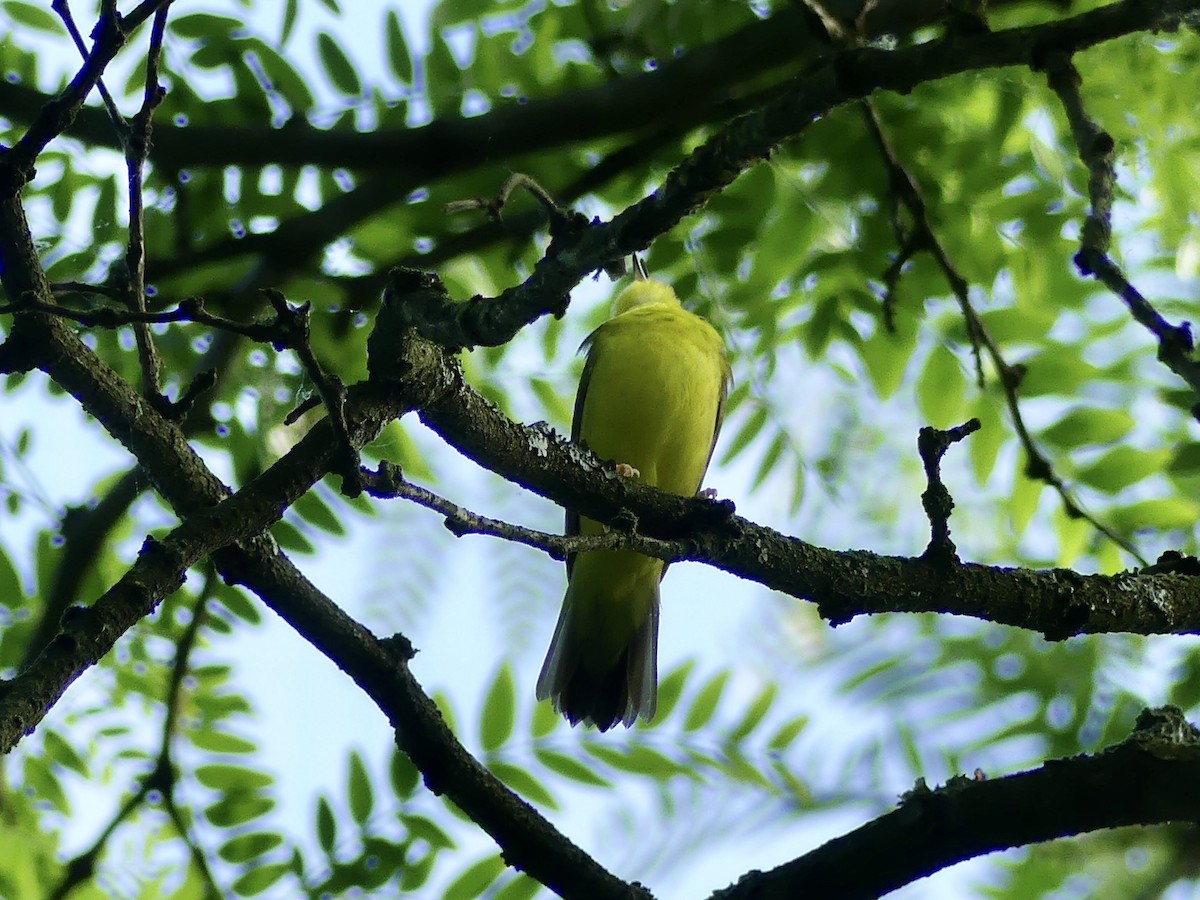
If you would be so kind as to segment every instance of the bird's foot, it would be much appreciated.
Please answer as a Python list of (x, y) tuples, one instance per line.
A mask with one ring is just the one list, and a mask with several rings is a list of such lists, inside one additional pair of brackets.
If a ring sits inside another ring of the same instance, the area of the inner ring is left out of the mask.
[(698, 498), (706, 500), (714, 500), (718, 499), (718, 491), (714, 488), (705, 488), (698, 491), (697, 496)]
[(615, 469), (618, 474), (626, 478), (640, 478), (640, 471), (629, 464), (623, 463), (616, 463)]

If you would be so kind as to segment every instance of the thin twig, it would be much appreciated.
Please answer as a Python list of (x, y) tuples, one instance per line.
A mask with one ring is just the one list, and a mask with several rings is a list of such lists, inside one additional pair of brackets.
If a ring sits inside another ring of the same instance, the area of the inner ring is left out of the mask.
[[(202, 298), (185, 298), (173, 309), (156, 312), (139, 311), (104, 307), (89, 309), (78, 309), (30, 300), (0, 305), (0, 315), (30, 311), (46, 313), (74, 321), (86, 326), (113, 329), (136, 323), (163, 324), (191, 322), (235, 333), (261, 343), (275, 343), (284, 337), (276, 322), (259, 322), (243, 323), (210, 314), (205, 311)], [(72, 292), (85, 293), (92, 288), (81, 289), (71, 288)]]
[[(1109, 255), (1112, 237), (1111, 218), (1116, 180), (1114, 163), (1116, 147), (1111, 136), (1087, 113), (1081, 93), (1081, 78), (1067, 53), (1056, 53), (1046, 57), (1042, 62), (1049, 85), (1062, 103), (1081, 160), (1089, 172), (1088, 191), (1091, 207), (1081, 232), (1081, 247), (1074, 260), (1080, 274), (1093, 276), (1125, 302), (1135, 320), (1154, 335), (1159, 345), (1157, 357), (1200, 396), (1200, 365), (1192, 357), (1194, 343), (1188, 323), (1177, 326), (1168, 322), (1130, 282)], [(1193, 408), (1193, 414), (1200, 418), (1199, 405)]]
[[(112, 121), (125, 157), (129, 202), (129, 234), (125, 262), (126, 283), (123, 298), (135, 311), (146, 311), (145, 288), (143, 173), (149, 149), (152, 115), (166, 94), (158, 81), (158, 69), (170, 0), (155, 11), (146, 64), (146, 79), (142, 107), (132, 120), (125, 120), (101, 77), (96, 78), (96, 86)], [(132, 325), (142, 370), (142, 393), (151, 399), (161, 398), (161, 361), (148, 323), (133, 321)], [(53, 0), (52, 8), (59, 14), (85, 63), (89, 61), (89, 52), (70, 10), (68, 0)], [(115, 3), (102, 3), (102, 16), (118, 16)]]
[(324, 370), (312, 350), (310, 339), (311, 303), (292, 306), (280, 291), (264, 288), (262, 292), (277, 313), (275, 323), (279, 335), (273, 343), (276, 349), (292, 349), (297, 355), (304, 369), (313, 382), (320, 397), (328, 412), (340, 449), (334, 471), (343, 476), (342, 492), (350, 497), (358, 496), (363, 490), (358, 454), (351, 441), (345, 413), (346, 389), (340, 378)]
[[(62, 20), (82, 59), (87, 62), (89, 58), (89, 51), (70, 10), (68, 0), (53, 0), (50, 7)], [(104, 82), (102, 78), (97, 78), (96, 84), (97, 90), (110, 117), (118, 133), (118, 140), (124, 145), (127, 129), (127, 124)]]
[(177, 778), (171, 750), (180, 710), (180, 697), (200, 628), (205, 620), (206, 604), (212, 594), (217, 575), (210, 563), (209, 572), (193, 610), (193, 615), (178, 643), (165, 701), (165, 712), (159, 750), (154, 766), (148, 774), (140, 779), (137, 788), (108, 822), (91, 846), (66, 863), (62, 880), (47, 894), (48, 900), (62, 900), (70, 895), (76, 887), (93, 877), (97, 863), (116, 830), (148, 801), (152, 792), (158, 791), (167, 810), (212, 896), (221, 896), (202, 851), (191, 837), (184, 817), (179, 814), (174, 798)]
[[(135, 310), (143, 313), (146, 309), (143, 181), (145, 164), (149, 153), (153, 114), (165, 96), (165, 89), (158, 83), (158, 68), (169, 7), (169, 3), (155, 12), (147, 55), (145, 86), (142, 106), (129, 123), (123, 133), (129, 197), (129, 234), (125, 260), (128, 283), (128, 300)], [(161, 396), (161, 361), (148, 323), (135, 323), (133, 327), (142, 368), (143, 394), (149, 398), (156, 398)]]
[(629, 549), (670, 562), (680, 558), (675, 542), (656, 539), (626, 530), (611, 530), (601, 534), (564, 536), (538, 531), (477, 514), (404, 479), (399, 467), (384, 461), (377, 472), (365, 472), (363, 476), (367, 494), (380, 499), (407, 499), (444, 516), (444, 526), (457, 537), (472, 534), (493, 536), (542, 550), (556, 560), (564, 560), (570, 555), (593, 550)]
[(921, 558), (935, 562), (948, 564), (958, 562), (957, 550), (950, 536), (949, 518), (954, 507), (953, 499), (941, 478), (940, 467), (942, 458), (950, 446), (980, 429), (981, 424), (978, 418), (973, 418), (963, 424), (945, 431), (926, 426), (919, 429), (918, 448), (927, 480), (927, 487), (922, 496), (922, 503), (931, 526), (931, 539)]
[[(1014, 429), (1026, 455), (1025, 475), (1041, 481), (1055, 490), (1068, 517), (1086, 520), (1100, 533), (1120, 547), (1143, 565), (1148, 563), (1132, 543), (1083, 509), (1068, 486), (1057, 474), (1034, 440), (1023, 419), (1018, 398), (1018, 390), (1024, 370), (1008, 363), (970, 302), (969, 284), (952, 262), (933, 229), (920, 186), (904, 166), (887, 136), (877, 110), (869, 99), (863, 102), (864, 117), (887, 168), (892, 189), (908, 209), (913, 222), (901, 255), (909, 251), (910, 246), (918, 246), (931, 254), (941, 270), (957, 301), (966, 323), (975, 358), (977, 380), (982, 389), (984, 376), (981, 356), (985, 352), (999, 375), (999, 380)], [(888, 270), (899, 278), (899, 270), (895, 263)]]
[(512, 173), (505, 181), (495, 197), (477, 197), (447, 202), (444, 207), (444, 211), (449, 214), (478, 209), (486, 210), (491, 218), (497, 221), (501, 220), (503, 210), (513, 192), (519, 188), (526, 190), (536, 198), (554, 219), (562, 220), (568, 218), (570, 214), (557, 204), (551, 193), (530, 176), (520, 173)]

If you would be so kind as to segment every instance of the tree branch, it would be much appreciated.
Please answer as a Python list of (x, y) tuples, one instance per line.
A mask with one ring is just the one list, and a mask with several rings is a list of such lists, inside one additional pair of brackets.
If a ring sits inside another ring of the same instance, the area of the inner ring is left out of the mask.
[(890, 323), (903, 264), (921, 249), (927, 251), (935, 260), (960, 307), (975, 357), (978, 386), (984, 388), (983, 350), (998, 374), (998, 379), (1015, 433), (1025, 453), (1025, 477), (1042, 481), (1058, 494), (1064, 510), (1069, 517), (1082, 519), (1144, 566), (1148, 562), (1131, 542), (1082, 507), (1072, 490), (1055, 470), (1028, 430), (1019, 402), (1019, 387), (1025, 372), (1022, 368), (1009, 364), (972, 304), (969, 295), (970, 286), (949, 256), (933, 227), (921, 187), (904, 165), (893, 147), (874, 104), (867, 100), (864, 104), (864, 118), (888, 170), (893, 195), (908, 209), (913, 224), (905, 236), (898, 220), (894, 223), (901, 245), (900, 252), (884, 276), (888, 291), (883, 301), (885, 322)]
[[(1074, 260), (1081, 274), (1093, 276), (1125, 302), (1134, 319), (1154, 335), (1159, 345), (1158, 358), (1200, 397), (1200, 364), (1191, 358), (1195, 343), (1188, 324), (1177, 326), (1170, 324), (1129, 281), (1109, 254), (1112, 236), (1111, 217), (1116, 179), (1114, 164), (1115, 146), (1113, 138), (1087, 114), (1080, 89), (1081, 79), (1068, 54), (1058, 51), (1048, 55), (1044, 62), (1047, 81), (1058, 97), (1065, 112), (1081, 159), (1089, 172), (1088, 191), (1091, 207), (1081, 232), (1081, 247)], [(1193, 412), (1200, 418), (1200, 401)]]
[[(809, 26), (804, 11), (787, 7), (766, 20), (756, 21), (721, 39), (692, 49), (681, 57), (661, 60), (657, 69), (611, 80), (600, 86), (499, 107), (479, 117), (438, 119), (421, 128), (350, 134), (313, 127), (298, 116), (277, 127), (181, 126), (165, 123), (157, 129), (151, 160), (167, 172), (187, 168), (266, 165), (344, 167), (362, 171), (396, 171), (398, 160), (406, 177), (420, 182), (477, 167), (487, 159), (506, 159), (560, 145), (607, 137), (661, 124), (664, 117), (687, 112), (694, 125), (707, 120), (712, 108), (746, 92), (746, 87), (774, 69), (787, 68), (780, 78), (791, 77), (797, 62), (807, 64), (830, 50), (824, 33)], [(866, 18), (864, 36), (874, 38), (887, 34), (906, 34), (940, 20), (946, 14), (941, 0), (881, 0)], [(49, 99), (35, 90), (0, 80), (0, 112), (21, 121), (32, 119)], [(120, 149), (102, 110), (84, 109), (68, 133), (90, 144)], [(828, 0), (824, 6), (836, 15), (852, 21), (862, 5), (861, 0)], [(1015, 4), (1019, 0), (992, 0), (995, 6)]]
[(1200, 16), (1199, 0), (1125, 0), (1067, 19), (1041, 25), (964, 36), (960, 35), (892, 51), (866, 47), (845, 50), (768, 105), (742, 116), (718, 132), (674, 169), (659, 188), (609, 221), (560, 233), (526, 281), (494, 298), (477, 297), (464, 303), (448, 303), (407, 310), (405, 316), (428, 337), (450, 348), (499, 345), (508, 341), (519, 329), (546, 314), (562, 314), (568, 292), (587, 274), (602, 268), (611, 261), (644, 249), (654, 237), (667, 231), (736, 179), (745, 170), (767, 156), (775, 146), (802, 133), (809, 124), (841, 104), (867, 97), (876, 90), (910, 91), (919, 84), (965, 72), (1010, 65), (1030, 65), (1052, 52), (1075, 52), (1137, 31), (1169, 29)]
[(774, 870), (749, 873), (736, 884), (712, 895), (712, 900), (783, 900), (801, 896), (834, 896), (848, 900), (874, 898), (961, 861), (1000, 850), (1113, 827), (1196, 821), (1195, 798), (1200, 790), (1200, 734), (1176, 708), (1143, 711), (1130, 738), (1099, 753), (1049, 761), (1037, 769), (996, 779), (953, 778), (946, 786), (931, 791), (921, 783), (902, 798), (899, 808)]

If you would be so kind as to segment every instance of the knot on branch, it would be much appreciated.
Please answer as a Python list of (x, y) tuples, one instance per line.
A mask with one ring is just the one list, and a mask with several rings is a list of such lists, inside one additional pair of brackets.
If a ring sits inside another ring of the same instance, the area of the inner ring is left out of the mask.
[(1109, 753), (1132, 745), (1160, 759), (1194, 759), (1200, 751), (1200, 729), (1188, 722), (1181, 710), (1173, 705), (1164, 707), (1143, 709), (1136, 719), (1134, 729), (1129, 738), (1108, 750)]
[(207, 369), (197, 374), (190, 383), (178, 400), (173, 401), (161, 394), (155, 394), (150, 398), (150, 402), (159, 413), (169, 420), (178, 422), (184, 419), (201, 396), (213, 388), (217, 381), (217, 369)]
[(941, 479), (940, 470), (941, 459), (952, 444), (962, 440), (982, 426), (979, 419), (973, 418), (960, 426), (944, 431), (928, 427), (921, 428), (918, 440), (918, 450), (921, 457), (928, 485), (921, 497), (923, 506), (931, 527), (931, 539), (921, 559), (941, 564), (958, 563), (956, 548), (950, 536), (948, 521), (954, 507), (953, 499)]
[(480, 301), (478, 297), (464, 303), (456, 303), (451, 300), (441, 280), (436, 274), (410, 268), (394, 268), (389, 273), (382, 304), (374, 329), (368, 340), (368, 369), (373, 379), (396, 380), (406, 373), (397, 370), (395, 349), (405, 328), (415, 328), (422, 336), (449, 350), (462, 348), (460, 318), (465, 307)]
[(1145, 575), (1172, 574), (1195, 576), (1200, 576), (1200, 559), (1194, 556), (1187, 555), (1175, 550), (1168, 550), (1163, 552), (1155, 562), (1138, 570), (1138, 574)]

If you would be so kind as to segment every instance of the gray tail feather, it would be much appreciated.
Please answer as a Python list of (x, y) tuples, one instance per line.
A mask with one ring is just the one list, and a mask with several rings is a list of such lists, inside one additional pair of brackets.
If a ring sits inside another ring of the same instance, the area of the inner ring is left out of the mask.
[(576, 643), (587, 638), (572, 627), (570, 603), (564, 603), (551, 644), (537, 682), (537, 700), (552, 700), (555, 709), (569, 720), (572, 725), (582, 722), (593, 725), (603, 732), (620, 722), (629, 727), (639, 716), (648, 722), (655, 713), (657, 701), (657, 646), (659, 623), (659, 603), (656, 595), (650, 613), (611, 666), (604, 670), (592, 670), (581, 665), (581, 647)]

